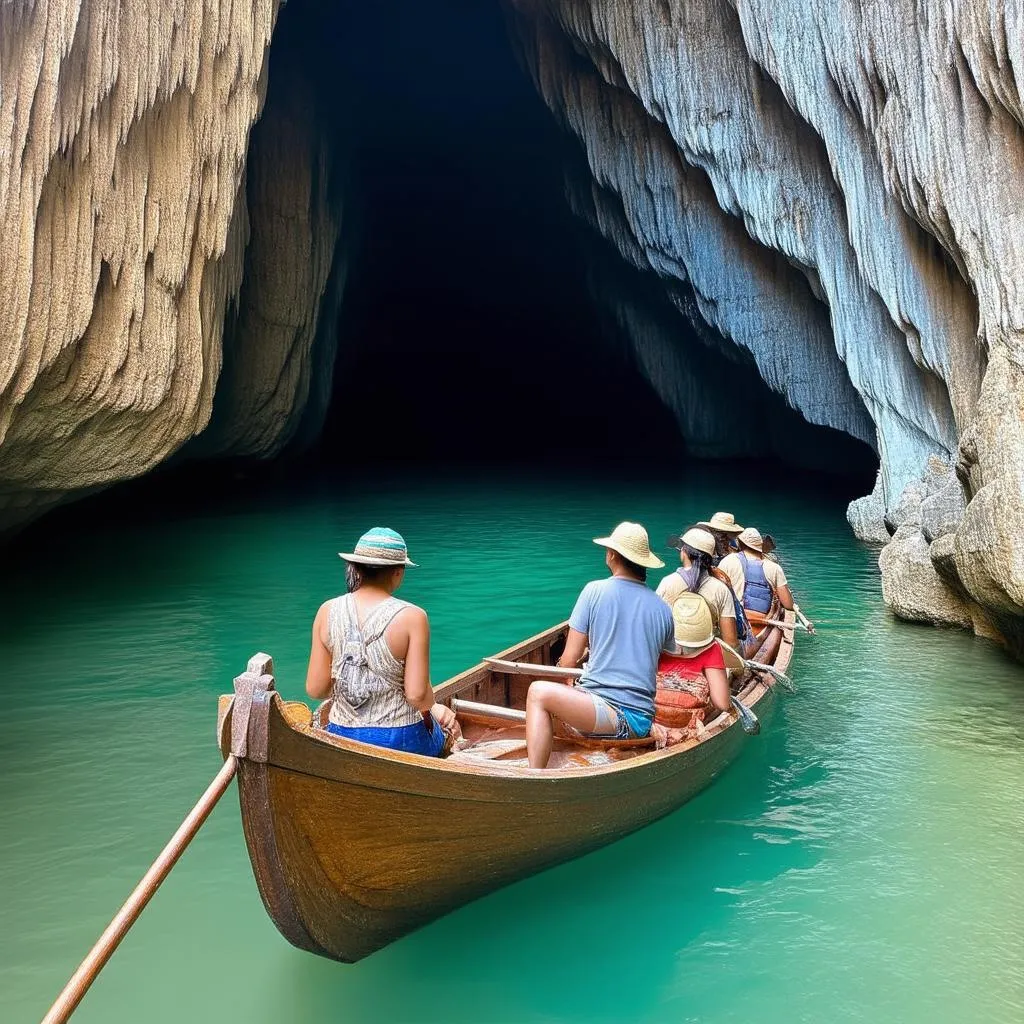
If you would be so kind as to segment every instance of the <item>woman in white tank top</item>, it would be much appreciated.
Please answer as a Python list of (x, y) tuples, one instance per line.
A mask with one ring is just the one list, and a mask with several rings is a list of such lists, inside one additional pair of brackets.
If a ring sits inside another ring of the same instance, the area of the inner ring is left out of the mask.
[(339, 554), (346, 562), (347, 593), (324, 603), (315, 616), (306, 690), (315, 699), (332, 698), (327, 731), (336, 735), (427, 756), (441, 756), (459, 736), (459, 726), (451, 709), (434, 703), (429, 674), (429, 623), (424, 610), (392, 596), (403, 581), (406, 566), (412, 566), (403, 537), (391, 529), (376, 526), (361, 537), (353, 552)]

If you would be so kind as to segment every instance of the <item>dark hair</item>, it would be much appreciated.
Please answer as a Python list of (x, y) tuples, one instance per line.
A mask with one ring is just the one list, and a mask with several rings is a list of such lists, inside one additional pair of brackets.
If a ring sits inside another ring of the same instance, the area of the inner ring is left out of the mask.
[(699, 569), (696, 587), (699, 588), (710, 573), (710, 571), (713, 566), (713, 557), (704, 552), (694, 548), (687, 544), (681, 543), (680, 550), (685, 554), (692, 564), (697, 565)]
[(357, 590), (365, 583), (373, 583), (394, 571), (399, 566), (376, 566), (347, 562), (345, 571), (346, 586), (349, 593)]
[(628, 572), (633, 576), (642, 582), (646, 582), (647, 578), (647, 569), (640, 565), (631, 561), (613, 549), (609, 549), (617, 557)]

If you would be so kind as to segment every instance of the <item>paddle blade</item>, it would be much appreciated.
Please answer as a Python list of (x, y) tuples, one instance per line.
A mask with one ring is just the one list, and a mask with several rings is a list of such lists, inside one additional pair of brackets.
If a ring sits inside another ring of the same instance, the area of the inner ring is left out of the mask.
[(754, 713), (737, 699), (734, 695), (730, 697), (732, 705), (736, 710), (739, 718), (742, 730), (749, 735), (755, 735), (759, 733), (760, 729), (760, 722)]

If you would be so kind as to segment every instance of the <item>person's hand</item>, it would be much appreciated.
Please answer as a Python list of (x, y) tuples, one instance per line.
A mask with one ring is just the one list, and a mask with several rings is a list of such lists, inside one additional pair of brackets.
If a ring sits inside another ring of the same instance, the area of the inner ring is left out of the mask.
[(442, 728), (448, 731), (452, 731), (458, 727), (457, 717), (450, 707), (440, 704), (435, 704), (431, 712)]

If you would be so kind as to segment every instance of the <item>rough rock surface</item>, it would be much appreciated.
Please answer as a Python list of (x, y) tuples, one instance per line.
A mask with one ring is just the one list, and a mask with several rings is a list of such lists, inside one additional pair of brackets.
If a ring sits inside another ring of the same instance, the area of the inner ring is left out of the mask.
[(231, 6), (145, 0), (130, 4), (41, 0), (0, 6), (0, 252), (0, 528), (30, 517), (68, 495), (142, 473), (158, 464), (207, 424), (218, 379), (225, 312), (239, 292), (249, 223), (243, 198), (249, 133), (263, 103), (267, 52), (276, 13), (276, 0)]
[[(934, 8), (905, 0), (871, 0), (858, 4), (776, 0), (507, 0), (510, 24), (542, 98), (584, 147), (592, 185), (569, 182), (577, 209), (672, 298), (690, 288), (694, 302), (675, 304), (687, 319), (694, 308), (727, 341), (751, 352), (764, 379), (808, 419), (864, 437), (863, 412), (881, 461), (881, 487), (849, 512), (858, 533), (881, 541), (880, 507), (893, 527), (925, 522), (932, 537), (954, 536), (951, 564), (964, 593), (992, 614), (1005, 641), (1024, 651), (1024, 337), (1024, 121), (1018, 77), (1024, 62), (1024, 17), (1017, 7), (977, 0)], [(900, 614), (969, 623), (925, 558), (929, 540), (916, 526), (913, 538), (892, 539), (886, 593)], [(958, 497), (951, 485), (931, 493), (926, 479), (930, 457), (955, 469), (966, 511), (957, 524)]]
[(889, 544), (882, 550), (879, 561), (884, 599), (897, 615), (907, 620), (965, 627), (973, 624), (964, 600), (938, 574), (929, 553), (929, 545), (920, 529), (911, 525), (903, 525), (897, 530)]
[[(0, 533), (61, 501), (153, 469), (206, 429), (194, 453), (268, 456), (316, 431), (326, 409), (336, 338), (323, 325), (334, 321), (344, 279), (337, 147), (325, 145), (337, 97), (318, 95), (306, 71), (312, 55), (289, 43), (289, 8), (277, 21), (278, 0), (247, 4), (99, 0), (88, 4), (41, 1), (0, 5), (0, 252)], [(254, 133), (268, 90), (268, 64), (273, 75), (264, 119)], [(273, 32), (275, 58), (267, 58)]]

